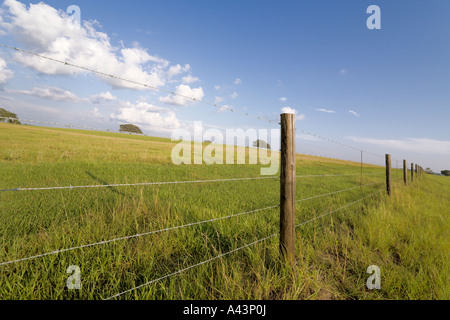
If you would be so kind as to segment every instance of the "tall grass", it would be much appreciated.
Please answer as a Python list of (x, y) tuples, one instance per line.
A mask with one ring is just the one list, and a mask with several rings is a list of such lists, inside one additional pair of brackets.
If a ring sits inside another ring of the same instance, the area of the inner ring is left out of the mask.
[[(295, 266), (287, 266), (279, 259), (278, 236), (123, 295), (121, 299), (434, 299), (449, 298), (448, 285), (448, 216), (450, 180), (439, 177), (424, 176), (406, 189), (398, 176), (392, 197), (379, 195), (297, 228), (297, 262)], [(0, 192), (0, 263), (64, 249), (269, 207), (279, 203), (279, 181), (275, 179), (181, 185), (11, 192)], [(0, 299), (103, 299), (233, 250), (279, 232), (279, 212), (277, 208), (180, 229), (110, 243), (0, 266)], [(0, 124), (1, 149), (0, 154), (0, 189), (57, 186), (251, 177), (259, 176), (260, 165), (172, 165), (170, 155), (174, 143), (169, 140), (109, 133)], [(382, 184), (297, 203), (296, 224), (343, 206), (380, 189)], [(359, 175), (321, 178), (299, 178), (297, 184), (297, 200), (357, 186), (361, 183)], [(360, 163), (297, 155), (297, 174), (319, 174), (360, 173)], [(382, 270), (382, 290), (370, 291), (365, 286), (367, 266), (375, 264)], [(68, 290), (66, 268), (74, 264), (81, 268), (82, 290)], [(383, 175), (363, 175), (363, 184), (383, 181)], [(383, 168), (365, 164), (362, 172), (383, 172)]]

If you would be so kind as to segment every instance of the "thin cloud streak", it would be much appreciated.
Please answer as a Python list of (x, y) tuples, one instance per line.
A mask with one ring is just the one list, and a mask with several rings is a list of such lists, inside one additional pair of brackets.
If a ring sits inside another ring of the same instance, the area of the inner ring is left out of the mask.
[(368, 138), (352, 136), (344, 137), (355, 142), (356, 142), (374, 145), (397, 150), (400, 150), (430, 155), (430, 154), (439, 155), (450, 155), (450, 141), (430, 139), (428, 138), (417, 138), (395, 139), (382, 139)]

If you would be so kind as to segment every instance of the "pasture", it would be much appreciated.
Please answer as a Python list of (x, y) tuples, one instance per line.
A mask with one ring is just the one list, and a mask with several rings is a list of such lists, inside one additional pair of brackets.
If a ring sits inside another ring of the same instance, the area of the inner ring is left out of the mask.
[[(81, 248), (21, 261), (0, 265), (0, 299), (106, 299), (136, 287), (116, 299), (446, 299), (450, 298), (448, 280), (450, 255), (449, 238), (450, 178), (423, 175), (405, 188), (400, 170), (393, 172), (393, 195), (389, 198), (384, 191), (385, 167), (363, 164), (358, 163), (297, 154), (297, 200), (314, 198), (296, 203), (296, 266), (287, 266), (280, 258), (277, 236), (269, 237), (279, 232), (279, 178), (178, 184), (18, 191), (0, 191), (0, 264), (69, 248)], [(0, 189), (35, 188), (230, 179), (259, 177), (261, 165), (173, 165), (170, 152), (176, 143), (166, 139), (115, 133), (16, 125), (0, 123)], [(375, 264), (381, 268), (381, 290), (368, 290), (366, 268)], [(67, 289), (68, 266), (79, 266), (81, 289)], [(91, 246), (86, 245), (165, 229), (169, 230)], [(217, 220), (180, 228), (174, 228), (212, 219)], [(360, 199), (364, 201), (341, 208)], [(151, 284), (135, 288), (160, 278)]]

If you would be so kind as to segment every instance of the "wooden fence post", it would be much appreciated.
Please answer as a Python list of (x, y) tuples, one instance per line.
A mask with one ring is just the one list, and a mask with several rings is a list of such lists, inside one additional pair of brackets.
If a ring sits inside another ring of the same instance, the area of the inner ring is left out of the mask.
[(411, 182), (413, 182), (414, 178), (414, 165), (415, 164), (411, 163)]
[(407, 185), (407, 161), (405, 160), (403, 160), (403, 176), (405, 185)]
[(391, 177), (391, 156), (390, 154), (386, 154), (386, 184), (387, 194), (390, 196), (392, 192)]
[(280, 179), (280, 248), (282, 256), (291, 264), (293, 264), (295, 259), (295, 207), (296, 185), (296, 164), (295, 141), (295, 115), (293, 114), (283, 113), (285, 114), (281, 114), (281, 146)]

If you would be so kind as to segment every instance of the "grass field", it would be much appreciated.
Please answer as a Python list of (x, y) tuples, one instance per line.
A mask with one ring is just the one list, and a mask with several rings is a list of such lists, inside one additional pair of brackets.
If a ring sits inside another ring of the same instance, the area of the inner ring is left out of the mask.
[[(403, 186), (401, 172), (394, 172), (394, 194), (389, 198), (382, 192), (344, 209), (296, 228), (296, 266), (290, 267), (280, 261), (277, 236), (122, 295), (118, 299), (450, 299), (449, 279), (450, 243), (449, 234), (450, 178), (424, 175), (407, 187)], [(172, 185), (0, 192), (0, 263), (64, 249), (246, 212), (279, 204), (279, 179), (265, 179)], [(0, 299), (104, 299), (272, 235), (279, 231), (279, 208), (275, 208), (231, 218), (75, 250), (0, 266)], [(172, 165), (171, 151), (175, 143), (165, 139), (113, 133), (14, 125), (0, 123), (0, 189), (177, 181), (259, 177), (261, 165)], [(297, 155), (297, 175), (356, 174), (336, 177), (304, 177), (297, 180), (297, 200), (359, 186), (361, 168), (359, 163)], [(363, 184), (379, 184), (297, 203), (296, 223), (300, 224), (350, 203), (384, 188), (384, 168), (371, 165), (363, 165)], [(372, 264), (381, 268), (381, 290), (370, 290), (366, 288), (367, 268)], [(69, 276), (66, 269), (73, 264), (81, 269), (81, 290), (69, 290), (65, 284)]]

